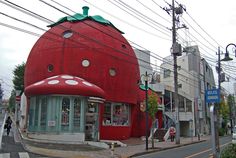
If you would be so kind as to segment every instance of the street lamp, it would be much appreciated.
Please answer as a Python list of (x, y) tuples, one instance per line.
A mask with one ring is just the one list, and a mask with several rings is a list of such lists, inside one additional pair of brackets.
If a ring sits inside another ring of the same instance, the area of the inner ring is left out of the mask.
[(145, 74), (142, 74), (140, 78), (142, 79), (142, 76), (145, 82), (145, 97), (146, 101), (145, 105), (146, 105), (145, 111), (146, 117), (146, 150), (148, 150), (148, 81), (150, 76), (152, 80), (151, 80), (150, 84), (153, 84), (154, 82), (152, 74), (148, 74), (146, 70)]
[[(233, 60), (233, 59), (229, 57), (228, 47), (230, 46), (234, 46), (236, 48), (236, 45), (232, 43), (231, 43), (227, 45), (226, 48), (225, 58), (220, 61), (229, 61)], [(230, 104), (230, 117), (231, 131), (231, 135), (232, 133), (232, 114), (231, 109), (232, 111), (231, 106)], [(235, 51), (235, 58), (236, 56), (236, 49), (233, 51)]]
[[(218, 55), (217, 53), (218, 57), (218, 83), (219, 97), (219, 101), (221, 98), (221, 81), (222, 83), (221, 76), (221, 61), (228, 61), (233, 60), (233, 59), (229, 57), (229, 55), (228, 50), (227, 50), (229, 46), (233, 45), (236, 49), (236, 45), (232, 43), (231, 43), (227, 45), (226, 48), (225, 58), (221, 60), (220, 57), (221, 54), (220, 47), (218, 49)], [(218, 129), (219, 123), (219, 112), (220, 100), (219, 103), (217, 107), (216, 106), (215, 111), (216, 119), (217, 119), (213, 130), (215, 133), (215, 141), (213, 145), (214, 146), (216, 147), (216, 152), (214, 156), (218, 157), (219, 155), (220, 150), (219, 141), (219, 133)]]
[(229, 46), (234, 46), (235, 48), (234, 52), (235, 50), (235, 58), (236, 56), (236, 44), (231, 43), (227, 45), (226, 48), (225, 58), (220, 61), (228, 61), (233, 60), (233, 59), (229, 57), (229, 53), (227, 49), (228, 49)]

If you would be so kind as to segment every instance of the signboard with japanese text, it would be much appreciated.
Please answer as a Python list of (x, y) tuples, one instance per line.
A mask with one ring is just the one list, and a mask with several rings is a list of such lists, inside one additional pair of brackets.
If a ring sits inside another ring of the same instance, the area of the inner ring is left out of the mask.
[(209, 89), (211, 90), (206, 90), (205, 94), (206, 96), (206, 103), (219, 103), (220, 102), (220, 98), (219, 89)]

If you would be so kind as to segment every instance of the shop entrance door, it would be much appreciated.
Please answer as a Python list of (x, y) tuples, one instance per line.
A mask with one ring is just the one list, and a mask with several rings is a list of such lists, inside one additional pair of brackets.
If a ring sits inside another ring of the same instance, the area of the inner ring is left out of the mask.
[(99, 133), (98, 129), (99, 125), (98, 110), (98, 103), (88, 102), (88, 104), (86, 110), (86, 118), (85, 122), (86, 120), (85, 129), (85, 140), (88, 141), (98, 141), (98, 137)]

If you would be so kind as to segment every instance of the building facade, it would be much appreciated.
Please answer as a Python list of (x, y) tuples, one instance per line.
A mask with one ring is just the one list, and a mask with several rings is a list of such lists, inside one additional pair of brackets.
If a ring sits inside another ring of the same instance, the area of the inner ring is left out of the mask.
[[(177, 59), (178, 70), (178, 74), (179, 110), (180, 132), (182, 136), (195, 135), (199, 135), (207, 133), (209, 126), (205, 126), (210, 122), (206, 121), (209, 113), (209, 107), (205, 103), (205, 94), (206, 86), (210, 87), (214, 87), (214, 79), (212, 70), (209, 66), (206, 61), (201, 58), (199, 50), (197, 46), (191, 46), (186, 48), (182, 56)], [(174, 123), (176, 116), (174, 102), (173, 94), (174, 90), (173, 71), (173, 57), (170, 56), (164, 59), (165, 63), (161, 64), (162, 73), (161, 74), (161, 81), (165, 86), (165, 106), (166, 112), (173, 121)]]
[(152, 66), (151, 65), (151, 58), (150, 51), (144, 50), (134, 49), (134, 51), (137, 57), (139, 65), (140, 75), (140, 80), (142, 80), (147, 71), (148, 77), (148, 87), (154, 92), (158, 95), (159, 100), (158, 107), (158, 111), (156, 115), (156, 119), (158, 120), (158, 129), (161, 129), (165, 127), (165, 123), (164, 118), (165, 120), (164, 105), (164, 99), (163, 99), (165, 91), (164, 86), (164, 84), (160, 83), (160, 75), (158, 72), (154, 71)]
[[(138, 60), (131, 46), (123, 36), (123, 32), (118, 29), (109, 21), (100, 16), (88, 16), (88, 7), (83, 7), (83, 14), (78, 13), (73, 16), (64, 17), (57, 22), (49, 26), (51, 28), (42, 35), (33, 47), (26, 62), (24, 83), (25, 87), (24, 93), (27, 99), (24, 116), (26, 122), (26, 129), (28, 136), (39, 139), (58, 140), (77, 142), (107, 140), (118, 140), (127, 139), (131, 137), (139, 137), (145, 135), (145, 114), (141, 108), (141, 104), (145, 99), (145, 90), (140, 89), (138, 83), (140, 80), (140, 73)], [(148, 126), (150, 129), (151, 123), (150, 117)]]

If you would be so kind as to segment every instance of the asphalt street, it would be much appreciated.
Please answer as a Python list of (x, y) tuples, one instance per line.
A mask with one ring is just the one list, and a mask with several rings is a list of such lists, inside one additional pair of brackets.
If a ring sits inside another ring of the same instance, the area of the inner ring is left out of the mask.
[[(143, 155), (141, 156), (137, 156), (137, 158), (211, 158), (212, 156), (211, 142), (210, 140), (190, 145), (172, 149), (166, 150), (161, 151)], [(226, 136), (228, 137), (221, 137), (220, 140), (220, 147), (221, 151), (226, 145), (230, 144), (232, 139), (231, 136)]]
[[(26, 151), (21, 143), (22, 142), (15, 142), (14, 137), (14, 130), (16, 130), (14, 126), (13, 125), (10, 133), (8, 137), (5, 130), (4, 130), (2, 134), (2, 148), (0, 150), (0, 158), (46, 158), (45, 156), (36, 154), (30, 153)], [(1, 128), (3, 124), (4, 114), (1, 113), (0, 116), (0, 128)]]

